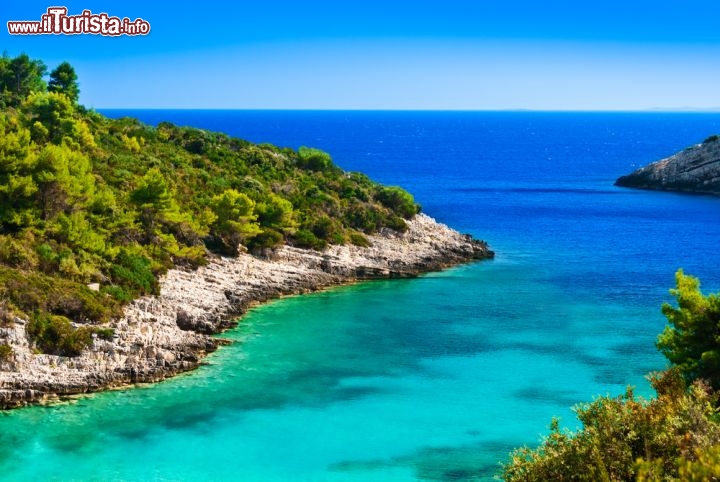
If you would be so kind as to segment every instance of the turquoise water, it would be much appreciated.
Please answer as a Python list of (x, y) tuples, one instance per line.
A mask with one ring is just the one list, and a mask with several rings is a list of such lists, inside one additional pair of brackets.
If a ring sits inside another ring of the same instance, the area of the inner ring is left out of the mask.
[[(414, 279), (364, 283), (276, 301), (251, 311), (237, 329), (222, 335), (236, 342), (214, 353), (199, 370), (155, 385), (94, 395), (59, 405), (11, 411), (0, 415), (0, 478), (46, 480), (429, 481), (491, 479), (513, 446), (537, 443), (555, 414), (569, 429), (578, 426), (570, 407), (600, 394), (620, 394), (628, 384), (644, 395), (651, 394), (643, 375), (666, 364), (652, 344), (665, 323), (659, 312), (678, 266), (701, 276), (708, 290), (720, 287), (718, 240), (720, 233), (720, 199), (614, 189), (612, 180), (649, 156), (662, 156), (720, 130), (720, 116), (546, 115), (453, 114), (311, 113), (284, 116), (280, 113), (216, 113), (215, 121), (242, 131), (245, 118), (266, 122), (265, 138), (250, 138), (294, 146), (294, 136), (321, 140), (342, 166), (368, 171), (374, 178), (407, 186), (430, 213), (455, 226), (489, 240), (498, 253), (497, 260), (472, 264)], [(286, 131), (287, 143), (271, 137)]]
[[(3, 419), (1, 472), (16, 479), (63, 480), (418, 480), (463, 480), (463, 474), (492, 476), (499, 459), (515, 445), (536, 441), (553, 414), (572, 419), (568, 407), (592, 393), (614, 393), (626, 382), (642, 384), (641, 372), (660, 362), (651, 348), (634, 353), (619, 367), (606, 356), (625, 352), (633, 339), (651, 337), (657, 326), (642, 334), (618, 331), (611, 325), (587, 331), (585, 323), (607, 315), (591, 305), (573, 304), (571, 312), (563, 295), (531, 278), (522, 262), (501, 258), (497, 262), (471, 265), (409, 281), (367, 283), (318, 294), (281, 300), (251, 311), (239, 329), (224, 335), (237, 342), (213, 355), (199, 371), (153, 386), (92, 396), (59, 406), (9, 412)], [(612, 313), (621, 320), (631, 318), (633, 313)]]

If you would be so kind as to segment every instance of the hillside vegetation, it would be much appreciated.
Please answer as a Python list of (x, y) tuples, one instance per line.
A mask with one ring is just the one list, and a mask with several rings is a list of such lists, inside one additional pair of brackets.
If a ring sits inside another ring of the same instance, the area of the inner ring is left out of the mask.
[[(28, 332), (41, 352), (75, 356), (97, 336), (112, 336), (112, 331), (99, 326), (120, 315), (122, 305), (136, 297), (158, 292), (158, 276), (173, 266), (195, 267), (204, 264), (212, 252), (235, 256), (239, 249), (259, 253), (285, 243), (304, 248), (322, 249), (329, 243), (367, 245), (366, 235), (385, 227), (401, 231), (420, 208), (402, 188), (381, 186), (359, 173), (345, 173), (321, 150), (303, 147), (297, 150), (255, 144), (215, 132), (163, 123), (153, 128), (131, 118), (112, 120), (77, 104), (80, 90), (73, 67), (63, 62), (46, 77), (46, 65), (23, 55), (13, 58), (4, 55), (0, 61), (0, 323), (10, 323), (17, 317), (29, 319)], [(0, 356), (10, 356), (0, 341)]]

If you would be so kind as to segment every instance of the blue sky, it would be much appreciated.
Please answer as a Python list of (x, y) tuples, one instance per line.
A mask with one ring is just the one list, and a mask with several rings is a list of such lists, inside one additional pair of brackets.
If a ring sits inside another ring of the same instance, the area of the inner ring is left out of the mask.
[(64, 5), (72, 15), (84, 10), (151, 22), (151, 33), (147, 36), (113, 38), (88, 35), (66, 36), (12, 36), (2, 27), (2, 46), (11, 56), (23, 52), (45, 61), (51, 68), (65, 59), (75, 66), (81, 79), (81, 103), (94, 108), (405, 109), (445, 109), (630, 110), (694, 108), (720, 108), (720, 33), (716, 21), (716, 5), (708, 1), (663, 2), (637, 1), (452, 1), (435, 2), (377, 1), (305, 1), (227, 2), (219, 1), (159, 3), (146, 0), (41, 2), (29, 0), (2, 7), (3, 24), (9, 20), (38, 20), (49, 6)]

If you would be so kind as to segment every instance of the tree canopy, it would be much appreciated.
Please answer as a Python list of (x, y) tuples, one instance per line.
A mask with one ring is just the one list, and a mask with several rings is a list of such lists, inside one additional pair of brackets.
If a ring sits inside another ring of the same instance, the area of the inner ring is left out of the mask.
[(18, 106), (31, 92), (41, 92), (46, 90), (46, 84), (43, 78), (47, 71), (46, 65), (41, 60), (31, 60), (27, 54), (22, 54), (14, 58), (10, 58), (6, 53), (0, 59), (0, 90), (3, 106)]
[(658, 339), (657, 346), (673, 365), (678, 367), (687, 381), (704, 379), (715, 389), (720, 389), (720, 297), (715, 294), (704, 296), (700, 289), (699, 279), (684, 274), (680, 269), (676, 275), (676, 288), (670, 291), (677, 300), (678, 307), (665, 303), (661, 310), (670, 322)]
[(64, 94), (72, 103), (77, 103), (80, 92), (78, 82), (77, 83), (78, 77), (73, 67), (68, 62), (63, 62), (54, 69), (50, 74), (50, 80), (48, 84), (48, 91)]

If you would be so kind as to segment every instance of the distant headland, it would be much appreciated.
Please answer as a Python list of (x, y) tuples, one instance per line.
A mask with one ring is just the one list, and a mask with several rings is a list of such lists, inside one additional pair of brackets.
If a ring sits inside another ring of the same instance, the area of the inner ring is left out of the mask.
[(712, 135), (699, 144), (687, 148), (682, 151), (671, 156), (648, 165), (618, 179), (615, 184), (618, 186), (635, 188), (708, 194), (720, 194), (720, 136)]

